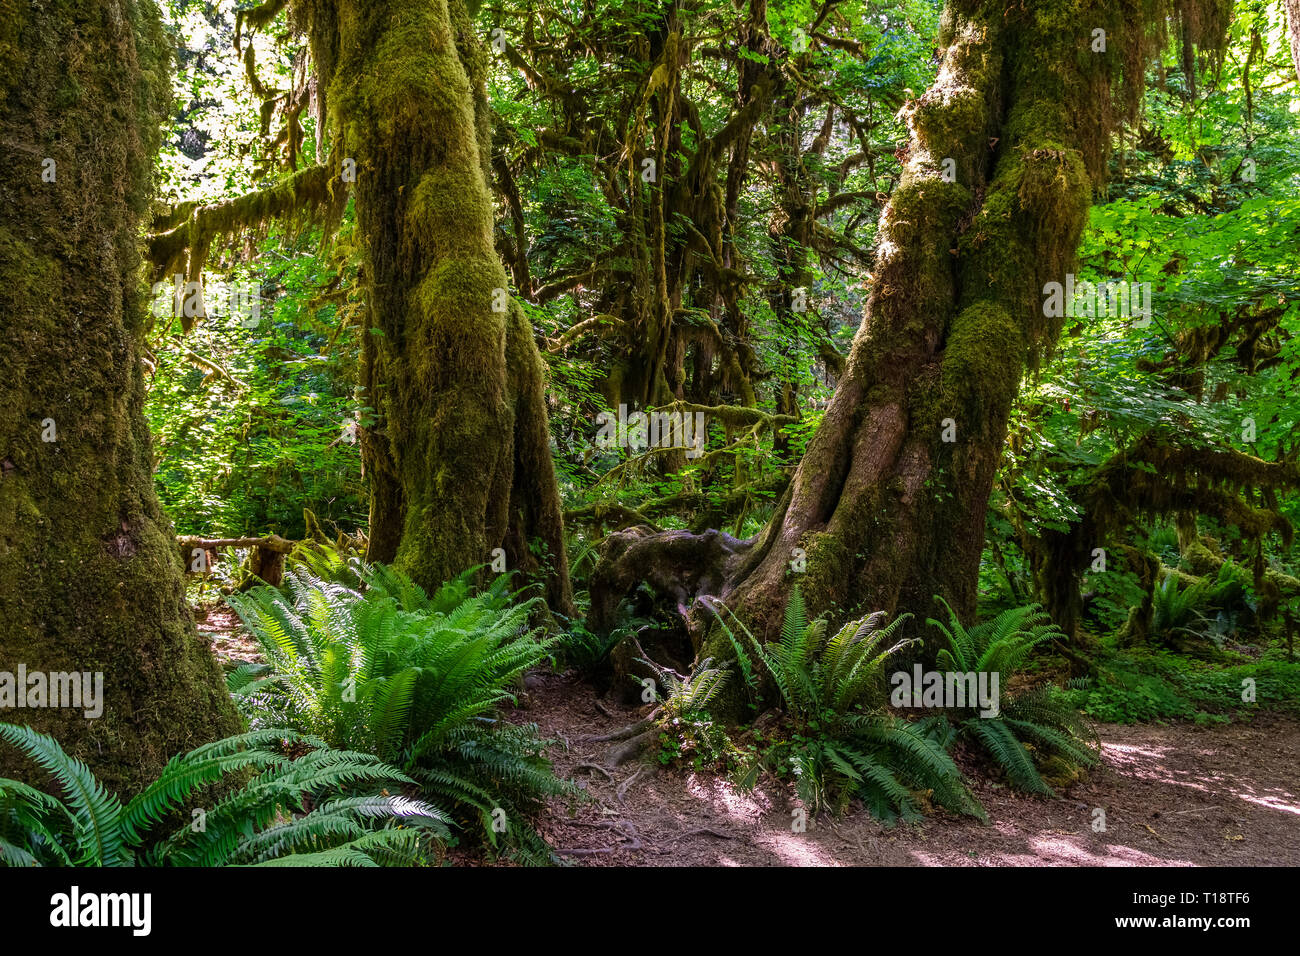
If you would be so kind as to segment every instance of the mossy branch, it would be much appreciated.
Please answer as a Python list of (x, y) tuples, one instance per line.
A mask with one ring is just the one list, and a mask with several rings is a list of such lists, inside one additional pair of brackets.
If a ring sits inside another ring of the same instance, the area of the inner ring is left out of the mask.
[(193, 273), (196, 258), (201, 264), (214, 240), (261, 226), (274, 219), (301, 216), (328, 224), (337, 220), (346, 199), (346, 187), (335, 179), (330, 166), (316, 165), (300, 171), (273, 186), (219, 203), (204, 205), (188, 203), (155, 219), (156, 232), (149, 237), (147, 251), (160, 276), (176, 272)]
[(796, 415), (769, 413), (756, 408), (733, 405), (703, 405), (682, 401), (678, 401), (650, 410), (656, 412), (702, 413), (732, 427), (760, 424), (765, 428), (791, 424), (799, 420)]
[(634, 508), (617, 502), (603, 501), (568, 510), (564, 514), (565, 521), (601, 527), (615, 523), (619, 529), (634, 525), (645, 525), (658, 532), (653, 519), (664, 515), (685, 513), (707, 507), (711, 514), (729, 517), (738, 513), (757, 497), (780, 497), (789, 482), (789, 475), (779, 473), (764, 481), (746, 484), (729, 490), (719, 499), (712, 498), (705, 490), (682, 490), (675, 493), (646, 501)]
[(587, 333), (599, 331), (603, 338), (609, 330), (625, 331), (627, 327), (625, 322), (614, 315), (602, 313), (591, 317), (575, 324), (556, 340), (547, 344), (547, 351), (552, 354), (561, 352)]

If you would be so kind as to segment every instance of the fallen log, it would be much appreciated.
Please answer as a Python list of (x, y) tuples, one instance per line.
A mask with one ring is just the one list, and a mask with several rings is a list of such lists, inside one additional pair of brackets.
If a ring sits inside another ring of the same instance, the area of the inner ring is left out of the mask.
[(205, 573), (210, 569), (212, 560), (221, 548), (229, 547), (252, 548), (249, 561), (251, 574), (268, 584), (277, 586), (282, 582), (285, 558), (298, 543), (274, 534), (262, 537), (226, 538), (208, 538), (190, 535), (177, 537), (185, 567), (186, 573)]

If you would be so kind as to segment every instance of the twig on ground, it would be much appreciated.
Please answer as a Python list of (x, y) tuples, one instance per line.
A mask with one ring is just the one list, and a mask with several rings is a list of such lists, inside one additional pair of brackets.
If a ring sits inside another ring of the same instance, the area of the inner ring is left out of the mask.
[(663, 842), (670, 843), (682, 839), (697, 835), (708, 835), (727, 840), (733, 839), (736, 837), (732, 834), (706, 827), (702, 827), (674, 835)]

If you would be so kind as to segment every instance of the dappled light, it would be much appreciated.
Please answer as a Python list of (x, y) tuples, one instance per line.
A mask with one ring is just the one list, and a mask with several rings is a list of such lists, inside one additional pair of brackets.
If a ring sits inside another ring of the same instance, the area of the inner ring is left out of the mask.
[[(691, 941), (687, 911), (725, 927), (868, 915), (914, 947), (929, 932), (971, 936), (959, 913), (999, 913), (972, 931), (1055, 946), (1088, 928), (1236, 931), (1288, 896), (1263, 869), (1300, 860), (1300, 0), (0, 0), (0, 872), (19, 875), (0, 895), (12, 926), (152, 934), (152, 919), (284, 935), (354, 923), (372, 944), (417, 916), (527, 932), (527, 944)], [(750, 874), (692, 880), (691, 868), (826, 869), (933, 867), (920, 885), (904, 874), (865, 874), (868, 908)], [(609, 883), (600, 869), (675, 869)]]

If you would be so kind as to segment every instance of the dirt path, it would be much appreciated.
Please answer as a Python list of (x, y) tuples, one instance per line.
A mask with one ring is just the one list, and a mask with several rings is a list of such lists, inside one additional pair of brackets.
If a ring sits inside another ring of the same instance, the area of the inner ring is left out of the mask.
[[(633, 762), (606, 773), (580, 764), (603, 765), (613, 744), (583, 742), (582, 738), (610, 733), (636, 721), (642, 713), (598, 702), (595, 689), (572, 675), (530, 673), (523, 707), (508, 719), (537, 722), (543, 736), (558, 741), (549, 750), (560, 775), (578, 779), (593, 799), (579, 802), (553, 801), (540, 831), (573, 862), (589, 866), (906, 865), (1260, 866), (1300, 864), (1300, 721), (1264, 714), (1254, 722), (1212, 726), (1099, 725), (1104, 765), (1053, 801), (1019, 796), (976, 773), (975, 794), (989, 813), (989, 825), (940, 813), (915, 826), (882, 827), (860, 810), (838, 819), (823, 813), (802, 833), (791, 832), (793, 801), (790, 789), (765, 777), (751, 793), (741, 792), (724, 777)], [(258, 649), (227, 608), (199, 611), (199, 630), (212, 640), (218, 659), (258, 660)], [(1094, 809), (1104, 809), (1106, 832), (1093, 832)]]
[[(766, 778), (749, 794), (712, 774), (659, 769), (635, 761), (606, 774), (580, 764), (603, 764), (612, 744), (582, 742), (580, 738), (610, 733), (639, 718), (638, 711), (598, 710), (595, 690), (570, 675), (530, 674), (526, 707), (515, 718), (538, 722), (543, 735), (560, 741), (550, 751), (560, 774), (576, 777), (594, 799), (571, 807), (556, 800), (541, 831), (576, 864), (596, 866), (659, 865), (947, 865), (1244, 866), (1300, 864), (1300, 722), (1264, 715), (1253, 723), (1213, 726), (1100, 725), (1104, 765), (1055, 800), (1021, 797), (988, 780), (976, 783), (976, 795), (989, 813), (989, 824), (938, 814), (915, 826), (882, 827), (861, 810), (837, 819), (823, 813), (804, 833), (792, 833), (793, 800), (789, 789)], [(1094, 808), (1105, 809), (1106, 832), (1093, 832)]]

